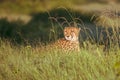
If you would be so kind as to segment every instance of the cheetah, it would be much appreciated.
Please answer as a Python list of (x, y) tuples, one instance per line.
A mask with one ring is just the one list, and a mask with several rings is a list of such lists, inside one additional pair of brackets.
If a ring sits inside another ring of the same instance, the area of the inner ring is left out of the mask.
[(78, 39), (80, 28), (76, 27), (65, 27), (64, 30), (64, 38), (62, 38), (56, 41), (55, 44), (57, 47), (57, 49), (60, 49), (64, 51), (79, 51), (79, 40)]

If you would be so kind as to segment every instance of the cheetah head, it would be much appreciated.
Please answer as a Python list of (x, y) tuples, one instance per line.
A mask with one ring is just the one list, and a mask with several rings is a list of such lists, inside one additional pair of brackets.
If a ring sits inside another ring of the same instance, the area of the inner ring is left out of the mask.
[(64, 36), (66, 40), (73, 41), (78, 41), (78, 39), (80, 28), (74, 27), (65, 27), (64, 30)]

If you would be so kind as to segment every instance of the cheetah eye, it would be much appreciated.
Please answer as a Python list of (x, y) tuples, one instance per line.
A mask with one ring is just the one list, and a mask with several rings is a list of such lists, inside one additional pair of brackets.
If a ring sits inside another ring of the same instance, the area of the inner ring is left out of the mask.
[(64, 30), (64, 32), (67, 32), (69, 30)]
[(65, 35), (67, 32), (68, 31), (64, 31)]

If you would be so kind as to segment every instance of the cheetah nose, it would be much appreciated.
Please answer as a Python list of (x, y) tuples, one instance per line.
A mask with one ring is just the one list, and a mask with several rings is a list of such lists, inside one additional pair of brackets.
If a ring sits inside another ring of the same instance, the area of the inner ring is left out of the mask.
[(68, 35), (67, 37), (69, 37)]

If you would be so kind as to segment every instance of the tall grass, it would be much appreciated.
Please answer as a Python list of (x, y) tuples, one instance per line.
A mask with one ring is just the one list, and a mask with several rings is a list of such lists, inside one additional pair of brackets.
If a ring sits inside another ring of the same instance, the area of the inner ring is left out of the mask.
[(89, 45), (89, 49), (81, 49), (81, 51), (79, 52), (71, 52), (65, 53), (67, 52), (62, 52), (53, 48), (49, 47), (45, 46), (47, 47), (40, 46), (42, 47), (36, 47), (26, 46), (15, 47), (11, 45), (12, 44), (7, 41), (1, 41), (0, 44), (1, 44), (0, 47), (0, 79), (3, 80), (48, 80), (46, 79), (51, 80), (119, 80), (117, 76), (115, 75), (118, 73), (114, 67), (115, 63), (119, 61), (120, 61), (120, 54), (119, 56), (120, 50), (116, 51), (112, 51), (111, 49), (110, 55), (105, 56), (103, 53), (104, 53), (101, 48), (94, 46), (96, 45), (92, 46)]
[(98, 15), (100, 16), (96, 18), (96, 22), (95, 20), (97, 26), (101, 26), (104, 27), (104, 31), (101, 31), (101, 33), (105, 33), (107, 38), (109, 42), (110, 47), (114, 47), (112, 46), (116, 47), (114, 46), (120, 47), (120, 25), (119, 21), (120, 19), (119, 12), (116, 10), (114, 11), (110, 9), (111, 10), (106, 10), (102, 11), (102, 13)]

